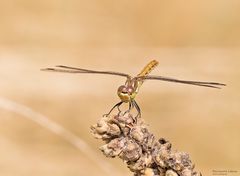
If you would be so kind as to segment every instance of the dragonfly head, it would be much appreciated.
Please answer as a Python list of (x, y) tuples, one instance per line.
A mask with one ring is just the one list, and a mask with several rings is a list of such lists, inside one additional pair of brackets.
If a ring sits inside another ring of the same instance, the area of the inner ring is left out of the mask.
[(130, 102), (131, 100), (135, 98), (135, 96), (136, 96), (134, 87), (130, 85), (123, 85), (119, 87), (117, 92), (120, 99), (124, 102)]

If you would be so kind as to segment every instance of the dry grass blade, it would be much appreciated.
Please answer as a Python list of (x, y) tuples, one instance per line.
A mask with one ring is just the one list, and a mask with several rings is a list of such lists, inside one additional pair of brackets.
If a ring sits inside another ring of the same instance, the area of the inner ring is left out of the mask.
[(115, 171), (117, 175), (117, 172), (115, 168), (111, 168), (113, 167), (108, 163), (102, 160), (97, 157), (98, 154), (93, 150), (91, 148), (84, 140), (74, 134), (57, 123), (51, 120), (47, 117), (35, 111), (28, 107), (21, 104), (19, 104), (8, 99), (1, 97), (0, 98), (0, 108), (13, 112), (22, 116), (23, 117), (28, 119), (38, 124), (59, 136), (63, 138), (63, 139), (71, 144), (78, 149), (83, 153), (92, 161), (98, 165), (106, 175), (112, 175), (111, 170), (115, 170)]

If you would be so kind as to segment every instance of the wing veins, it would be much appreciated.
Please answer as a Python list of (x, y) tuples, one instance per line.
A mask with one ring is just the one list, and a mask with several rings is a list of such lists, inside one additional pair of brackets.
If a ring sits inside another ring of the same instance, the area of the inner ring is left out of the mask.
[(148, 75), (150, 76), (139, 77), (140, 79), (147, 80), (160, 80), (170, 82), (172, 82), (186, 84), (194, 85), (199, 86), (214, 88), (218, 88), (218, 89), (222, 88), (219, 86), (226, 86), (225, 84), (214, 82), (209, 82), (193, 81), (180, 80), (178, 79), (172, 78), (160, 76)]
[(40, 69), (43, 71), (50, 71), (57, 72), (74, 73), (86, 73), (103, 74), (114, 75), (126, 77), (131, 77), (127, 74), (118, 72), (108, 71), (98, 71), (85, 69), (72, 67), (71, 67), (60, 65), (55, 66), (58, 68), (50, 68)]

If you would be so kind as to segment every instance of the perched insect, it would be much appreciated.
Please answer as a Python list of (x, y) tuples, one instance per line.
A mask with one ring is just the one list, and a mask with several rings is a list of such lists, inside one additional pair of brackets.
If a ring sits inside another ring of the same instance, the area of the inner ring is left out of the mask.
[(109, 71), (98, 71), (86, 69), (71, 67), (61, 65), (57, 65), (56, 68), (46, 68), (41, 70), (46, 71), (60, 72), (73, 73), (82, 73), (101, 74), (114, 75), (119, 76), (126, 77), (126, 81), (124, 85), (122, 85), (118, 88), (117, 93), (121, 101), (114, 106), (107, 115), (109, 115), (116, 107), (119, 108), (119, 106), (123, 103), (129, 103), (129, 107), (128, 111), (135, 107), (138, 112), (137, 116), (141, 117), (141, 112), (139, 107), (135, 100), (135, 98), (138, 92), (140, 87), (146, 79), (147, 80), (158, 80), (172, 82), (192, 85), (199, 86), (214, 88), (221, 88), (221, 86), (225, 86), (225, 84), (214, 82), (189, 81), (176, 79), (167, 77), (159, 76), (149, 75), (152, 70), (159, 64), (156, 60), (153, 60), (147, 64), (144, 68), (137, 76), (133, 77), (127, 74), (119, 72)]

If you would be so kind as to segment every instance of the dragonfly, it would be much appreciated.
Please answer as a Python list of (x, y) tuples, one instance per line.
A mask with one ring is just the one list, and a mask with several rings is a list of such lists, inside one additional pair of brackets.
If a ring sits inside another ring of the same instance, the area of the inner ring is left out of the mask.
[(140, 108), (135, 99), (136, 95), (137, 95), (142, 84), (147, 80), (157, 80), (178, 83), (191, 85), (212, 88), (219, 89), (223, 86), (226, 86), (226, 84), (215, 82), (192, 81), (177, 79), (163, 76), (159, 76), (151, 75), (149, 74), (158, 66), (159, 62), (155, 60), (152, 60), (146, 65), (138, 75), (133, 77), (128, 74), (119, 72), (111, 71), (101, 71), (72, 67), (62, 65), (58, 65), (52, 68), (45, 68), (40, 70), (46, 71), (59, 72), (81, 74), (96, 74), (113, 75), (123, 77), (127, 78), (126, 79), (125, 84), (122, 85), (118, 87), (117, 94), (120, 98), (120, 102), (113, 106), (109, 113), (105, 114), (107, 116), (117, 107), (120, 113), (120, 111), (119, 107), (124, 103), (128, 103), (129, 107), (127, 111), (125, 112), (130, 112), (134, 107), (137, 111), (137, 116), (135, 117), (141, 117), (141, 112)]

